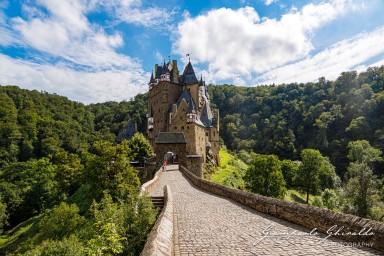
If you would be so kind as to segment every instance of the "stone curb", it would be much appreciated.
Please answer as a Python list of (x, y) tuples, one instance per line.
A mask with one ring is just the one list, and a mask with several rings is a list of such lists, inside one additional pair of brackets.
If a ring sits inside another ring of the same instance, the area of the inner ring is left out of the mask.
[[(196, 176), (181, 165), (179, 170), (194, 184), (198, 187), (209, 192), (231, 199), (239, 203), (252, 208), (260, 212), (264, 213), (301, 225), (310, 229), (316, 228), (319, 231), (328, 234), (331, 232), (335, 234), (338, 229), (343, 228), (339, 235), (331, 236), (355, 243), (369, 243), (373, 248), (384, 252), (384, 223), (347, 214), (334, 212), (330, 210), (293, 202), (289, 202), (282, 200), (263, 196), (231, 188), (202, 179)], [(329, 232), (330, 228), (336, 225), (336, 227)]]

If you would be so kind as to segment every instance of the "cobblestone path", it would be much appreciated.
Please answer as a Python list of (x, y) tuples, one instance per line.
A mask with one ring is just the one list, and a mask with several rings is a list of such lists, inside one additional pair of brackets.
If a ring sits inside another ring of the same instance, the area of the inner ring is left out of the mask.
[[(311, 230), (299, 226), (256, 211), (230, 200), (204, 191), (196, 187), (185, 178), (179, 170), (164, 172), (157, 187), (151, 195), (162, 195), (163, 186), (168, 184), (174, 197), (176, 210), (174, 218), (175, 222), (175, 255), (303, 255), (384, 255), (383, 253), (366, 247), (362, 248), (351, 247), (351, 243), (332, 238), (324, 239), (326, 235), (322, 234), (309, 235)], [(280, 237), (263, 237), (268, 231), (272, 234), (280, 235)]]

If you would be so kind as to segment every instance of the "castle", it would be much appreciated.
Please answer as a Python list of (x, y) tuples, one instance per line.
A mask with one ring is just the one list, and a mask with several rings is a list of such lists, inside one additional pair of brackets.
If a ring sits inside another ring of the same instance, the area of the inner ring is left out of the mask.
[(184, 165), (200, 177), (202, 174), (203, 163), (210, 162), (219, 165), (219, 151), (220, 147), (219, 136), (219, 111), (212, 111), (210, 105), (210, 101), (206, 85), (202, 78), (198, 81), (190, 60), (180, 76), (176, 60), (174, 60), (162, 65), (156, 65), (149, 82), (147, 123), (148, 133), (148, 139), (154, 148), (156, 155), (156, 161), (159, 166), (165, 161), (170, 161), (169, 154), (173, 156), (172, 160)]

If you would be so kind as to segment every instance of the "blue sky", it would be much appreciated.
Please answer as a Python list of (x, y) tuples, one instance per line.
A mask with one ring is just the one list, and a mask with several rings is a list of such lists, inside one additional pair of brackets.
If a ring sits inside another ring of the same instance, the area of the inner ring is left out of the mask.
[(106, 0), (101, 1), (91, 0), (0, 0), (0, 85), (17, 85), (23, 88), (41, 90), (66, 96), (70, 99), (86, 103), (128, 100), (138, 93), (146, 92), (153, 65), (169, 58), (178, 60), (180, 70), (186, 64), (188, 52), (198, 77), (202, 75), (208, 83), (221, 84), (226, 83), (251, 86), (263, 84), (316, 81), (320, 76), (332, 81), (343, 71), (353, 70), (364, 71), (367, 67), (384, 65), (384, 0), (287, 0), (234, 0), (216, 1), (192, 0), (188, 1)]

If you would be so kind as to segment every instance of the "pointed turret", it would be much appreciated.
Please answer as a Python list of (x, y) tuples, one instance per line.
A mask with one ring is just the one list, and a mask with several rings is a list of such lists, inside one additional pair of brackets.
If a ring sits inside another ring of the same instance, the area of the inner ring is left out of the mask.
[(162, 69), (162, 74), (166, 74), (169, 73), (168, 67), (167, 66), (165, 62), (165, 59), (164, 62)]
[(198, 84), (198, 79), (197, 79), (193, 68), (191, 62), (189, 62), (185, 68), (183, 74), (182, 79), (183, 77), (182, 84)]
[(149, 84), (155, 83), (155, 80), (153, 75), (153, 71), (152, 71), (150, 80)]

